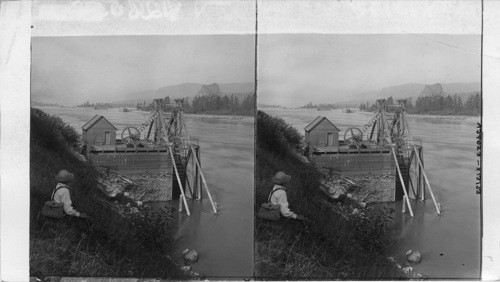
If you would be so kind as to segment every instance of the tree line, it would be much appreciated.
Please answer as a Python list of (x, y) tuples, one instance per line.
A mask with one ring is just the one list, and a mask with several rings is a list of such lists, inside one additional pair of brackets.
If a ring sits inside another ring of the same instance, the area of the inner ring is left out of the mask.
[(301, 108), (309, 109), (328, 110), (343, 108), (351, 106), (349, 105), (344, 105), (330, 104), (324, 103), (316, 104), (312, 104), (312, 102), (310, 102), (305, 105), (300, 107)]
[[(221, 96), (215, 95), (207, 95), (195, 96), (191, 102), (189, 98), (184, 98), (182, 108), (185, 113), (201, 113), (210, 114), (233, 115), (253, 115), (255, 108), (255, 94), (249, 94), (241, 100), (235, 94)], [(158, 107), (166, 111), (170, 111), (172, 107), (170, 96), (166, 96)], [(139, 110), (150, 111), (154, 109), (154, 102), (147, 104), (145, 100), (143, 103), (137, 103), (136, 108)]]
[(90, 103), (89, 101), (85, 101), (84, 103), (77, 106), (78, 107), (86, 107), (103, 108), (113, 108), (113, 105), (110, 103)]
[[(406, 111), (411, 114), (420, 114), (443, 115), (481, 115), (481, 93), (476, 92), (470, 95), (465, 99), (458, 95), (459, 94), (443, 96), (445, 95), (427, 95), (418, 97), (414, 104), (411, 98), (407, 100)], [(358, 108), (362, 111), (369, 111), (374, 112), (377, 108), (377, 104), (375, 103), (371, 105), (367, 102), (366, 104), (362, 103)], [(393, 98), (389, 97), (385, 102), (389, 105), (396, 104)]]
[[(155, 108), (155, 104), (154, 101), (153, 101), (147, 105), (145, 99), (142, 104), (140, 102), (136, 104), (136, 108), (137, 110), (150, 111), (154, 109)], [(167, 96), (163, 98), (159, 105), (159, 108), (164, 110), (167, 111), (172, 109), (171, 100), (169, 96)]]
[(194, 97), (192, 102), (188, 103), (184, 102), (183, 107), (184, 112), (189, 113), (202, 113), (213, 114), (236, 115), (254, 115), (255, 105), (256, 100), (254, 94), (249, 94), (240, 101), (239, 97), (233, 94), (229, 95), (220, 96), (216, 95), (208, 95), (198, 96)]

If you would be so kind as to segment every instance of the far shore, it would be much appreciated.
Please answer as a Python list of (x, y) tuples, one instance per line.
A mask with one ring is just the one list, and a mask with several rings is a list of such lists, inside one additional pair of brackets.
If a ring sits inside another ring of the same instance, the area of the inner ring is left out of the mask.
[[(419, 118), (429, 118), (438, 119), (461, 120), (465, 120), (472, 121), (476, 120), (480, 118), (480, 116), (460, 115), (443, 115), (421, 114), (410, 114), (406, 113), (406, 116), (410, 117)], [(317, 111), (317, 109), (297, 108), (275, 107), (261, 107), (257, 109), (259, 110), (266, 111), (266, 109), (271, 109), (294, 110), (308, 111), (307, 110), (313, 111)], [(354, 110), (354, 113), (359, 113), (367, 115), (373, 115), (373, 112), (360, 111), (359, 109), (350, 108)], [(340, 111), (343, 109), (337, 109), (331, 110), (332, 111)], [(325, 110), (323, 111), (319, 111), (317, 112), (325, 112), (331, 111), (329, 110)]]
[(204, 119), (208, 118), (212, 119), (231, 120), (235, 120), (252, 121), (254, 120), (254, 116), (234, 115), (227, 115), (207, 114), (185, 114), (187, 113), (183, 114), (188, 117), (200, 119)]
[[(234, 120), (253, 121), (254, 116), (242, 115), (236, 115), (214, 114), (205, 114), (201, 113), (197, 114), (191, 113), (184, 113), (185, 116), (193, 118), (208, 118), (215, 119), (230, 120)], [(32, 105), (32, 107), (37, 108), (72, 108), (79, 109), (77, 108), (84, 109), (95, 109), (92, 107), (87, 107), (65, 106), (57, 106), (37, 105)], [(127, 109), (132, 109), (131, 112), (150, 113), (150, 111), (138, 110), (134, 108), (130, 107)], [(100, 109), (97, 110), (109, 110), (120, 109), (124, 107), (114, 107), (116, 108)]]
[[(406, 116), (410, 117), (421, 118), (425, 118), (444, 119), (463, 120), (475, 120), (480, 118), (480, 116), (462, 115), (442, 115), (422, 114), (410, 114), (406, 113)], [(373, 114), (373, 112), (368, 112), (358, 111), (356, 112), (368, 114)]]

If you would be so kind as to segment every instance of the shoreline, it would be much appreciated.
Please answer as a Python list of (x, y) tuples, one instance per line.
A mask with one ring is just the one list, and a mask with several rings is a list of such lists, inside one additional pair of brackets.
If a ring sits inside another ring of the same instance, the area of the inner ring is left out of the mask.
[[(455, 120), (474, 121), (480, 119), (481, 115), (477, 116), (465, 115), (445, 115), (439, 114), (441, 115), (425, 114), (412, 114), (406, 113), (406, 117), (417, 118), (437, 119), (448, 120)], [(366, 115), (373, 115), (373, 112), (370, 112), (357, 110), (353, 113), (358, 113)], [(297, 109), (281, 108), (279, 109), (294, 110), (309, 110), (307, 109)], [(266, 110), (262, 109), (260, 109), (264, 111)], [(323, 112), (325, 111), (321, 111), (319, 112)]]
[[(237, 115), (215, 114), (193, 113), (183, 113), (186, 117), (201, 119), (205, 118), (225, 120), (234, 120), (253, 121), (255, 116), (251, 115)], [(58, 108), (73, 109), (77, 109), (100, 110), (118, 110), (123, 107), (103, 109), (95, 109), (92, 107), (81, 107), (59, 106), (45, 106), (31, 105), (31, 107), (36, 108), (44, 109), (45, 108), (49, 108), (54, 109), (52, 108), (60, 109)], [(129, 112), (146, 113), (150, 114), (152, 112), (141, 110), (134, 109)]]
[[(412, 117), (438, 118), (447, 119), (467, 119), (478, 118), (481, 116), (465, 115), (447, 115), (439, 114), (441, 115), (425, 114), (412, 114), (406, 113), (407, 116)], [(342, 109), (322, 110), (319, 111), (315, 109), (297, 108), (272, 107), (261, 107), (256, 109), (259, 110), (266, 112), (266, 109), (292, 110), (297, 111), (307, 111), (322, 112), (339, 111)], [(373, 114), (373, 112), (363, 111), (358, 110), (360, 109), (356, 109), (354, 113), (359, 113), (369, 115), (369, 114)]]
[(214, 114), (188, 114), (184, 113), (184, 116), (192, 118), (201, 119), (209, 119), (228, 120), (237, 120), (248, 121), (252, 121), (254, 120), (254, 116), (242, 115), (226, 115), (220, 114), (222, 115)]

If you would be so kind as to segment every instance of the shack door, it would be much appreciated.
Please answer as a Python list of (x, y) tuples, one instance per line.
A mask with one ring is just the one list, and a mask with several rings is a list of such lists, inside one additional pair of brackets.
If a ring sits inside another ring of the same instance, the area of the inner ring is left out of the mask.
[(332, 146), (333, 144), (333, 133), (327, 133), (327, 146)]
[(110, 132), (105, 132), (105, 140), (104, 144), (109, 144), (111, 143), (110, 138)]

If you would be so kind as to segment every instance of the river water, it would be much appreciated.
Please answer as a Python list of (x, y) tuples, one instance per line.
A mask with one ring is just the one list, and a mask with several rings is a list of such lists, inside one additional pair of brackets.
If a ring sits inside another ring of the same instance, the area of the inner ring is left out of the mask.
[[(254, 179), (254, 123), (252, 117), (215, 117), (191, 115), (185, 115), (187, 127), (191, 138), (199, 140), (203, 172), (213, 198), (217, 205), (219, 214), (213, 214), (209, 200), (204, 191), (204, 197), (201, 201), (187, 199), (191, 212), (191, 216), (187, 216), (185, 212), (178, 214), (178, 229), (175, 235), (173, 257), (181, 257), (182, 251), (187, 248), (197, 250), (200, 259), (192, 265), (193, 270), (212, 278), (251, 277), (253, 273), (254, 258), (253, 253), (253, 245), (254, 223), (253, 219)], [(81, 127), (95, 115), (102, 115), (118, 128), (117, 139), (126, 126), (137, 126), (146, 121), (150, 114), (146, 112), (135, 111), (124, 113), (117, 109), (101, 110), (96, 110), (88, 108), (74, 108), (40, 107), (43, 111), (60, 117), (66, 122), (71, 125), (81, 133)], [(160, 207), (165, 207), (167, 203), (156, 203)], [(169, 206), (178, 207), (177, 203), (168, 203)]]
[[(480, 213), (480, 196), (475, 194), (475, 174), (477, 165), (475, 132), (479, 117), (441, 117), (407, 116), (410, 129), (414, 138), (422, 140), (426, 170), (433, 190), (442, 210), (442, 215), (436, 216), (434, 204), (430, 198), (423, 202), (411, 201), (415, 215), (412, 219), (408, 213), (402, 214), (400, 201), (392, 204), (396, 211), (393, 230), (397, 243), (392, 253), (397, 262), (401, 264), (405, 263), (405, 251), (410, 250), (418, 250), (422, 255), (422, 263), (412, 266), (416, 272), (427, 275), (431, 278), (466, 278), (471, 279), (480, 277)], [(305, 109), (264, 108), (263, 111), (271, 115), (280, 117), (304, 134), (304, 127), (317, 116), (325, 116), (341, 130), (339, 139), (343, 139), (344, 132), (348, 127), (355, 126), (360, 128), (372, 117), (371, 113), (356, 112), (351, 114), (343, 113), (339, 110), (327, 111), (320, 111)]]

